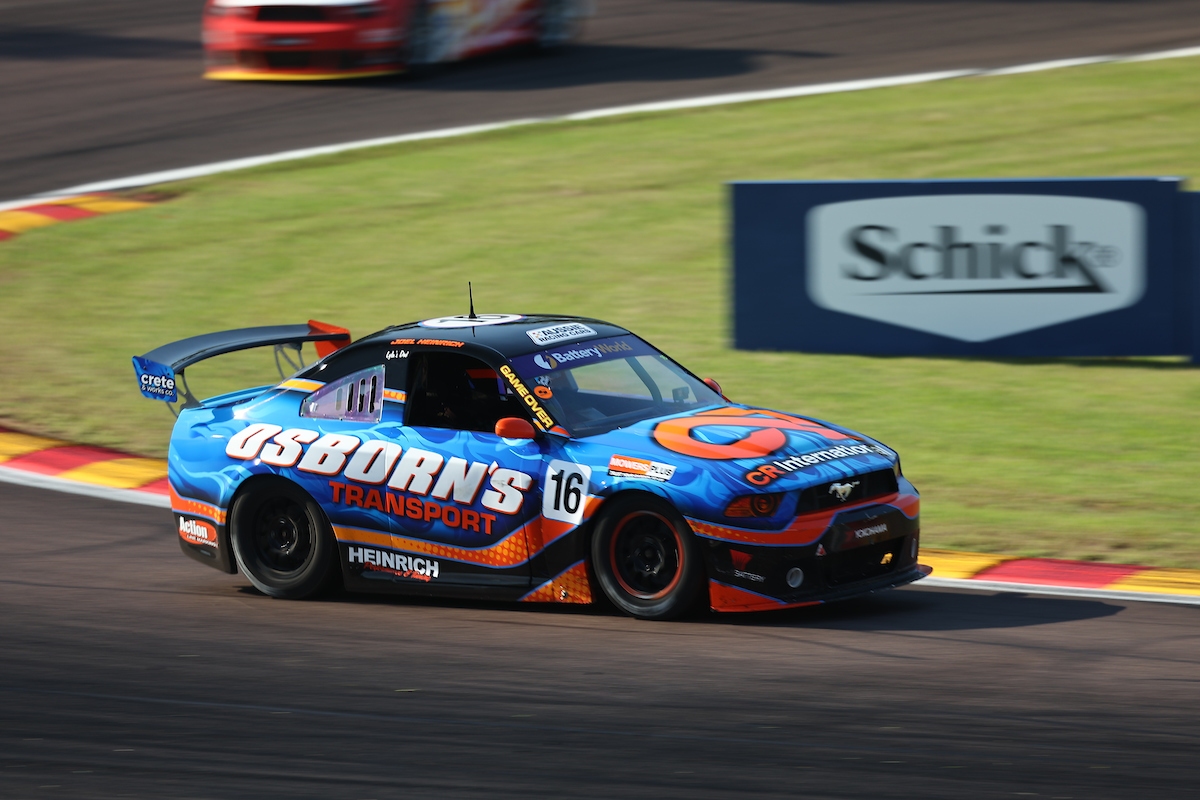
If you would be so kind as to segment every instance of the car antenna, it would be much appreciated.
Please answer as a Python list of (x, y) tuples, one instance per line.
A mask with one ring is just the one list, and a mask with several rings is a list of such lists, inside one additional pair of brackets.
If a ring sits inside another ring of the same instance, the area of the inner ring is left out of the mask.
[(469, 300), (470, 308), (469, 315), (468, 319), (474, 320), (479, 319), (475, 313), (473, 303), (473, 295), (472, 291), (471, 282), (468, 281)]

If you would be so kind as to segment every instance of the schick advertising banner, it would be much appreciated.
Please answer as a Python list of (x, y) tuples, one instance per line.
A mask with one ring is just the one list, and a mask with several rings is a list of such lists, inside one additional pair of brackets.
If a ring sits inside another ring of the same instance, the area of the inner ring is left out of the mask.
[(1177, 178), (884, 182), (794, 182), (733, 184), (733, 238), (736, 347), (837, 353), (1014, 356), (1092, 356), (1196, 354), (1192, 210), (1195, 206)]

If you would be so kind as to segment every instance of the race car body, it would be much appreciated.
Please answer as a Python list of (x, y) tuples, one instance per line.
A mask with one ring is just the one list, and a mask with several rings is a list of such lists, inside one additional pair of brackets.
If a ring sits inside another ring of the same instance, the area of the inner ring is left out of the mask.
[[(339, 575), (347, 589), (587, 604), (602, 594), (627, 613), (648, 618), (676, 617), (702, 599), (714, 610), (762, 610), (824, 602), (908, 583), (929, 573), (918, 564), (919, 498), (891, 448), (860, 434), (819, 420), (737, 404), (625, 329), (593, 319), (515, 314), (447, 317), (393, 327), (351, 343), (347, 331), (320, 323), (229, 331), (167, 345), (134, 360), (146, 396), (183, 402), (168, 450), (172, 502), (182, 550), (197, 560), (228, 572), (240, 570), (262, 591), (280, 597), (303, 597)], [(185, 367), (205, 357), (253, 346), (297, 347), (314, 342), (323, 358), (276, 385), (198, 401), (186, 391)]]
[(462, 59), (522, 43), (548, 49), (564, 45), (575, 37), (588, 10), (587, 0), (207, 0), (202, 21), (207, 78), (234, 80), (315, 80), (386, 75)]

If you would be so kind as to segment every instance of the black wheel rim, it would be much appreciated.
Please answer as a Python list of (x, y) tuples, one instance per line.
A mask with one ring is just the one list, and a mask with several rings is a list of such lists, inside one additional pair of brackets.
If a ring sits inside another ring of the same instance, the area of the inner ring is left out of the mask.
[(617, 580), (626, 592), (640, 599), (651, 600), (665, 596), (678, 584), (682, 571), (682, 547), (677, 532), (667, 519), (655, 513), (639, 512), (622, 519), (612, 537), (610, 559)]
[(287, 498), (273, 498), (263, 503), (257, 510), (253, 521), (252, 536), (255, 555), (259, 563), (265, 568), (280, 573), (293, 573), (302, 569), (312, 557), (314, 541), (310, 522), (303, 506)]

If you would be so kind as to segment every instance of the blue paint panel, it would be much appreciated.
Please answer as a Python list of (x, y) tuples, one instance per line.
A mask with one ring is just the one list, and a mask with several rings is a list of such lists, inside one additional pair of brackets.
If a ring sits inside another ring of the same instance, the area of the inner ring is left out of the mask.
[(168, 366), (143, 357), (134, 357), (132, 359), (140, 390), (145, 397), (172, 403), (177, 400), (175, 372)]

